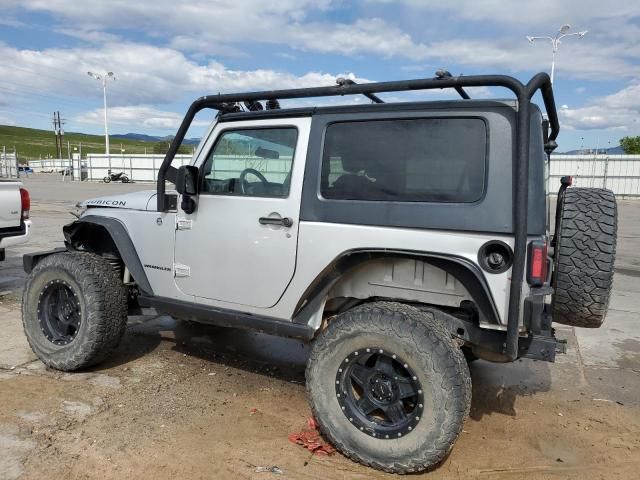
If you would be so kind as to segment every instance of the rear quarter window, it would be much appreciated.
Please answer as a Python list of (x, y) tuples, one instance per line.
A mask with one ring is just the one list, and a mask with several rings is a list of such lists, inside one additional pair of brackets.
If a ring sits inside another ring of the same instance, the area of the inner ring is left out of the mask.
[(449, 202), (472, 203), (481, 199), (485, 188), (487, 145), (487, 129), (484, 121), (479, 118), (457, 118), (444, 118), (398, 119), (332, 123), (326, 129), (321, 172), (321, 194), (325, 199), (415, 202)]

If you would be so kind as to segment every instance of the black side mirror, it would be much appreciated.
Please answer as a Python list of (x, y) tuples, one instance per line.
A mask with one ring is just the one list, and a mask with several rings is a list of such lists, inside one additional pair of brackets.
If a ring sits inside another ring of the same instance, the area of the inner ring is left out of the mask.
[(181, 207), (184, 212), (191, 215), (196, 209), (196, 201), (191, 197), (198, 194), (198, 168), (191, 165), (186, 165), (178, 168), (176, 179), (176, 189), (179, 194), (182, 195)]
[(189, 196), (198, 194), (197, 190), (198, 168), (191, 165), (185, 165), (178, 168), (176, 179), (176, 189), (179, 194)]

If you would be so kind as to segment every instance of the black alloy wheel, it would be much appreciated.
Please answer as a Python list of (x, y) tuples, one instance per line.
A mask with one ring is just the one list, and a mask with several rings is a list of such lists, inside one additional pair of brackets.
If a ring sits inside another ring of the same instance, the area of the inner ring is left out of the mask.
[(336, 396), (343, 412), (352, 424), (365, 433), (373, 437), (384, 439), (398, 438), (411, 433), (421, 419), (424, 406), (424, 394), (418, 378), (406, 362), (395, 354), (375, 346), (355, 351), (344, 359), (336, 375)]
[(49, 341), (57, 345), (66, 345), (73, 341), (77, 334), (80, 327), (81, 319), (81, 309), (77, 294), (68, 283), (63, 280), (53, 280), (46, 284), (40, 294), (37, 309), (37, 313), (40, 327), (44, 335)]

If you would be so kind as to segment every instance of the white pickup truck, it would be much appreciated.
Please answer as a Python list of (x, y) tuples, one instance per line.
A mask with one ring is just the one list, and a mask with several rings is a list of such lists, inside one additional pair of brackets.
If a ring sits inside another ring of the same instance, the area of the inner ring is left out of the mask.
[(30, 197), (28, 191), (22, 187), (22, 183), (14, 180), (0, 180), (0, 261), (3, 261), (5, 257), (5, 248), (18, 244), (26, 242), (30, 231), (31, 223), (29, 219), (30, 207)]

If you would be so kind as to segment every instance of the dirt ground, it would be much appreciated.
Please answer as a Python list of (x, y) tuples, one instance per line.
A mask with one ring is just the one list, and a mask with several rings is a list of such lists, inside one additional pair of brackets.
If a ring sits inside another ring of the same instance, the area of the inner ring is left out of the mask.
[[(50, 186), (53, 179), (35, 178), (26, 181), (33, 194), (34, 242), (9, 252), (6, 264), (0, 264), (0, 466), (0, 479), (63, 478), (67, 479), (266, 478), (380, 479), (394, 477), (358, 465), (340, 455), (314, 456), (288, 441), (287, 436), (304, 428), (310, 414), (304, 387), (304, 371), (308, 347), (294, 340), (174, 321), (167, 317), (131, 317), (125, 339), (109, 361), (90, 371), (69, 374), (47, 369), (31, 353), (22, 334), (19, 306), (22, 277), (18, 254), (55, 246), (60, 226), (72, 219), (66, 212), (69, 205), (82, 198), (142, 187), (70, 185), (64, 195)], [(471, 414), (450, 456), (435, 470), (415, 477), (434, 479), (637, 479), (640, 466), (640, 340), (637, 327), (639, 311), (635, 298), (640, 294), (640, 270), (635, 253), (640, 235), (640, 202), (625, 202), (621, 209), (621, 231), (622, 255), (609, 317), (602, 330), (586, 334), (561, 326), (558, 334), (569, 341), (568, 353), (553, 364), (526, 360), (500, 365), (477, 360), (471, 367), (474, 388)], [(255, 473), (258, 466), (277, 466), (285, 473)]]

